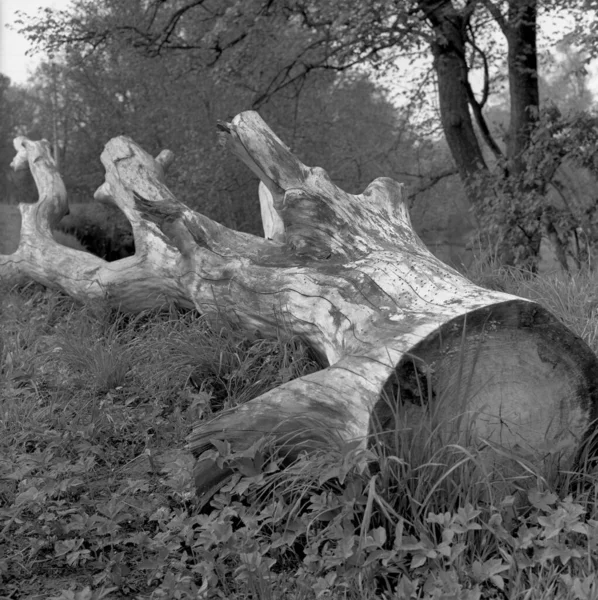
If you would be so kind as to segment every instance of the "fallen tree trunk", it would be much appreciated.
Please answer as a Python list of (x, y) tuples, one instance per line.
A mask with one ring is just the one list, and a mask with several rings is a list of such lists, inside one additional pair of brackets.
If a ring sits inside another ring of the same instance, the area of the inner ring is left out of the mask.
[(22, 205), (21, 241), (15, 254), (0, 256), (0, 276), (26, 275), (81, 299), (102, 298), (123, 310), (136, 311), (170, 302), (197, 308), (200, 312), (223, 314), (247, 330), (273, 336), (281, 328), (300, 336), (318, 352), (328, 368), (288, 383), (206, 423), (199, 423), (188, 443), (199, 458), (195, 479), (200, 493), (208, 494), (231, 473), (211, 458), (201, 459), (217, 440), (227, 440), (234, 450), (244, 450), (266, 433), (291, 450), (328, 442), (332, 431), (345, 440), (367, 440), (377, 430), (415, 430), (422, 421), (460, 434), (472, 434), (489, 444), (525, 454), (539, 465), (548, 459), (570, 469), (593, 430), (598, 404), (598, 360), (586, 344), (535, 302), (478, 287), (431, 255), (412, 229), (400, 184), (388, 178), (375, 179), (361, 195), (350, 195), (337, 188), (322, 169), (305, 167), (254, 112), (245, 112), (220, 127), (232, 151), (259, 176), (265, 239), (230, 230), (179, 203), (164, 184), (164, 169), (173, 157), (166, 151), (154, 160), (130, 139), (119, 136), (108, 143), (101, 157), (107, 175), (95, 198), (116, 202), (132, 224), (136, 255), (109, 263), (89, 254), (65, 248), (54, 241), (50, 231), (67, 210), (66, 193), (46, 143), (17, 139), (16, 169), (28, 163), (41, 195), (37, 204)]

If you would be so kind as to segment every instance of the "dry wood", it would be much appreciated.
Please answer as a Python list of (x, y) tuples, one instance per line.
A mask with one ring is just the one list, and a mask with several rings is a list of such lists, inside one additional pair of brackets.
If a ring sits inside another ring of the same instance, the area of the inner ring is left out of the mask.
[(244, 329), (274, 336), (280, 328), (305, 339), (328, 366), (321, 371), (290, 382), (196, 428), (188, 443), (199, 459), (195, 477), (199, 493), (210, 494), (230, 472), (202, 454), (213, 447), (213, 440), (228, 440), (234, 450), (244, 450), (266, 433), (292, 452), (330, 442), (333, 433), (341, 439), (367, 441), (376, 430), (416, 430), (423, 421), (453, 434), (522, 453), (538, 464), (549, 460), (569, 469), (575, 461), (597, 415), (598, 361), (586, 344), (535, 302), (478, 287), (434, 257), (413, 231), (400, 184), (388, 178), (377, 179), (360, 195), (345, 194), (320, 168), (310, 168), (301, 163), (254, 112), (244, 112), (220, 127), (231, 150), (261, 179), (260, 200), (266, 239), (227, 229), (177, 201), (164, 183), (164, 169), (173, 158), (168, 152), (154, 159), (127, 137), (111, 139), (102, 155), (107, 178), (96, 194), (98, 200), (116, 202), (130, 221), (134, 232), (136, 255), (109, 263), (91, 255), (58, 245), (50, 231), (67, 210), (66, 193), (47, 143), (17, 139), (16, 168), (28, 163), (41, 194), (37, 204), (21, 205), (22, 223), (20, 246), (13, 254), (0, 256), (0, 276), (26, 275), (81, 299), (102, 298), (123, 310), (135, 311), (172, 302), (197, 308), (200, 312), (224, 314)]

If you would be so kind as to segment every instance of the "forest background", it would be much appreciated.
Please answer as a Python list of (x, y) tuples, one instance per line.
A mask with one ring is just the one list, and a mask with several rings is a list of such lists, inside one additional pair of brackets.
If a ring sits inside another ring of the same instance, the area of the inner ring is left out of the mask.
[(595, 8), (592, 2), (456, 0), (373, 1), (362, 6), (350, 1), (279, 1), (141, 0), (129, 2), (76, 0), (64, 11), (45, 9), (12, 25), (27, 37), (43, 58), (26, 84), (13, 84), (6, 76), (0, 76), (0, 197), (5, 204), (34, 201), (36, 193), (26, 175), (10, 172), (14, 135), (50, 139), (73, 204), (88, 203), (104, 177), (99, 157), (104, 144), (113, 136), (126, 133), (154, 155), (168, 147), (178, 156), (168, 182), (179, 199), (231, 228), (261, 234), (255, 177), (219, 146), (215, 122), (254, 108), (305, 163), (324, 167), (340, 187), (357, 193), (379, 175), (405, 182), (414, 225), (428, 246), (444, 260), (456, 266), (468, 265), (475, 252), (534, 269), (554, 266), (574, 270), (589, 262), (598, 237), (595, 186), (596, 127), (587, 67), (595, 52)]

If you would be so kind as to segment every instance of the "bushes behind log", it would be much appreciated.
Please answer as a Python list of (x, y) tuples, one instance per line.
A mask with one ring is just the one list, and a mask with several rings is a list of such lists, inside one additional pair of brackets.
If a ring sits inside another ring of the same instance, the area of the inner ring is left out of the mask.
[(62, 245), (76, 250), (83, 251), (87, 251), (87, 249), (79, 240), (75, 235), (59, 230), (53, 232), (54, 238), (58, 243)]
[(19, 244), (21, 223), (21, 218), (18, 206), (0, 203), (0, 254), (11, 254), (16, 250)]
[(69, 213), (60, 221), (57, 230), (74, 235), (90, 252), (108, 261), (114, 261), (134, 254), (134, 241), (130, 224), (124, 215), (118, 208), (102, 204), (94, 203), (90, 204), (74, 204), (69, 207)]
[[(77, 250), (86, 250), (110, 262), (134, 254), (134, 243), (130, 224), (122, 212), (115, 207), (107, 206), (103, 204), (80, 204), (72, 204), (69, 208), (69, 214), (61, 220), (54, 234), (55, 239), (61, 244)], [(0, 204), (0, 254), (9, 254), (15, 251), (19, 243), (21, 220), (18, 205), (10, 205)]]

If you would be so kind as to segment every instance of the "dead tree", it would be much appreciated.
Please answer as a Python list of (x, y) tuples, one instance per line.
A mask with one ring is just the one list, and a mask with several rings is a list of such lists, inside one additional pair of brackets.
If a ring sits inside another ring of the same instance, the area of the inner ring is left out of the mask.
[(478, 287), (434, 257), (414, 232), (403, 199), (402, 185), (387, 177), (374, 180), (361, 195), (351, 195), (336, 187), (323, 169), (304, 166), (254, 112), (244, 112), (220, 127), (232, 151), (261, 179), (259, 194), (266, 237), (262, 238), (230, 230), (178, 202), (164, 184), (164, 170), (173, 157), (165, 150), (155, 160), (126, 136), (110, 140), (101, 156), (107, 178), (94, 197), (115, 202), (133, 225), (136, 255), (109, 263), (93, 255), (61, 246), (52, 238), (52, 229), (67, 210), (66, 192), (47, 143), (17, 138), (14, 168), (30, 167), (40, 193), (37, 204), (21, 205), (22, 221), (20, 245), (13, 254), (0, 256), (0, 277), (27, 276), (81, 299), (100, 298), (125, 311), (137, 311), (173, 302), (207, 313), (223, 314), (245, 329), (273, 336), (281, 327), (305, 339), (328, 366), (321, 371), (290, 382), (208, 422), (198, 424), (188, 443), (197, 456), (196, 481), (199, 492), (207, 494), (231, 473), (203, 456), (216, 440), (227, 440), (236, 451), (245, 449), (266, 433), (291, 450), (328, 442), (332, 431), (343, 439), (367, 441), (375, 429), (413, 429), (425, 418), (442, 427), (472, 431), (480, 442), (525, 453), (538, 463), (557, 455), (559, 466), (570, 468), (590, 435), (597, 415), (598, 360), (585, 343), (539, 305), (531, 301)]

